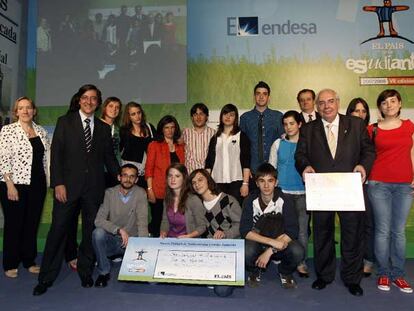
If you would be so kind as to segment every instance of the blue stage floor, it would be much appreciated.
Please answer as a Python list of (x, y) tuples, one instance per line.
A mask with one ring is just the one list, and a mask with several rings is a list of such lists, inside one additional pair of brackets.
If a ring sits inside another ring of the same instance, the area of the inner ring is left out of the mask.
[[(376, 277), (372, 276), (363, 280), (361, 284), (364, 290), (364, 297), (351, 296), (340, 280), (337, 273), (337, 280), (322, 291), (317, 291), (310, 288), (314, 278), (314, 274), (308, 279), (296, 278), (299, 288), (292, 290), (281, 289), (274, 263), (264, 275), (261, 286), (254, 289), (246, 287), (236, 289), (232, 297), (226, 298), (216, 297), (212, 290), (204, 286), (193, 286), (119, 282), (115, 280), (120, 264), (115, 264), (112, 271), (112, 277), (107, 288), (95, 288), (85, 289), (81, 287), (79, 277), (65, 265), (54, 285), (47, 293), (39, 297), (32, 296), (32, 290), (37, 282), (36, 276), (29, 273), (24, 269), (19, 269), (19, 277), (15, 279), (6, 278), (2, 272), (0, 276), (0, 311), (29, 310), (87, 310), (91, 311), (130, 310), (154, 310), (183, 311), (187, 310), (196, 311), (200, 310), (255, 311), (269, 310), (276, 311), (290, 310), (347, 311), (369, 310), (376, 311), (387, 310), (409, 311), (414, 310), (414, 294), (403, 294), (396, 287), (392, 287), (390, 292), (381, 292), (376, 287)], [(407, 263), (408, 280), (414, 285), (414, 260), (410, 259)]]

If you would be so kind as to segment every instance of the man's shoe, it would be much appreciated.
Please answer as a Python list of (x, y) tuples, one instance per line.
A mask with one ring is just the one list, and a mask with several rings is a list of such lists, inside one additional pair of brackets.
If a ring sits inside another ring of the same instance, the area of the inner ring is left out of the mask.
[(47, 289), (52, 286), (52, 284), (47, 282), (39, 282), (36, 286), (33, 291), (33, 295), (35, 296), (39, 296), (44, 294), (45, 292), (46, 294)]
[(95, 282), (95, 287), (106, 287), (107, 285), (107, 283), (110, 278), (110, 274), (109, 273), (104, 275), (99, 275), (96, 281)]
[(261, 274), (260, 270), (256, 270), (258, 271), (251, 272), (248, 277), (247, 282), (248, 286), (252, 288), (255, 288), (259, 286), (261, 281)]
[(297, 286), (296, 282), (291, 274), (287, 275), (280, 274), (280, 276), (281, 284), (282, 288), (287, 289), (292, 289), (297, 287)]
[(94, 283), (92, 277), (88, 277), (81, 280), (81, 286), (85, 288), (89, 288), (93, 287)]
[(321, 290), (325, 288), (328, 283), (323, 280), (318, 278), (318, 279), (315, 280), (312, 284), (312, 288), (314, 289)]
[(349, 284), (345, 285), (347, 286), (350, 293), (355, 296), (363, 296), (363, 290), (360, 286), (359, 284)]

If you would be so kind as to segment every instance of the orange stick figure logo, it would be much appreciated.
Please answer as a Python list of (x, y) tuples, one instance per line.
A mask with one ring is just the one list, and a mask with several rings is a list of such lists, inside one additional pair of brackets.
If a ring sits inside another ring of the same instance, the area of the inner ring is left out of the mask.
[(384, 37), (385, 35), (384, 27), (384, 23), (388, 23), (389, 35), (394, 37), (398, 36), (398, 32), (395, 30), (392, 19), (392, 13), (399, 11), (404, 11), (409, 9), (409, 6), (401, 5), (393, 6), (391, 0), (384, 0), (384, 6), (364, 6), (362, 10), (369, 12), (375, 12), (377, 15), (379, 23), (379, 32), (377, 37)]

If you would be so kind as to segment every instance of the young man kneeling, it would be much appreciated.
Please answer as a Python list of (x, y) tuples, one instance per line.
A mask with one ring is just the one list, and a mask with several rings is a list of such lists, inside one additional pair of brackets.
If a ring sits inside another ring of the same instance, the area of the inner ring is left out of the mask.
[(259, 190), (250, 194), (244, 201), (242, 214), (240, 224), (240, 232), (242, 237), (245, 238), (245, 256), (246, 268), (249, 273), (248, 281), (248, 285), (252, 287), (258, 286), (260, 282), (260, 275), (261, 269), (265, 269), (270, 260), (280, 261), (278, 268), (282, 287), (286, 289), (291, 288), (296, 288), (297, 286), (292, 274), (304, 256), (304, 251), (301, 245), (296, 241), (298, 234), (298, 222), (296, 212), (290, 200), (286, 199), (280, 189), (276, 187), (278, 182), (277, 177), (277, 171), (270, 163), (263, 163), (258, 168), (255, 175), (255, 179)]
[(138, 169), (132, 164), (126, 164), (122, 166), (118, 179), (120, 184), (112, 188), (106, 189), (104, 200), (97, 214), (95, 221), (96, 229), (93, 231), (92, 240), (97, 262), (97, 268), (99, 275), (95, 283), (95, 287), (106, 287), (110, 276), (111, 262), (108, 257), (123, 254), (128, 243), (129, 237), (148, 237), (148, 205), (146, 191), (142, 188), (136, 185), (138, 178)]

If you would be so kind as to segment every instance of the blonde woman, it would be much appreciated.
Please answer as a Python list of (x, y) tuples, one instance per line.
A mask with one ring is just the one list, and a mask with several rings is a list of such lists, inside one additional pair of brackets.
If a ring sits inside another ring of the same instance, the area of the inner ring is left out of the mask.
[(18, 268), (21, 263), (29, 272), (37, 274), (40, 270), (35, 261), (37, 254), (37, 232), (44, 203), (47, 187), (46, 183), (47, 161), (50, 145), (46, 130), (42, 127), (36, 124), (33, 120), (37, 113), (35, 103), (29, 97), (21, 97), (16, 100), (13, 109), (14, 123), (4, 126), (0, 133), (0, 200), (3, 208), (4, 218), (3, 251), (3, 267), (8, 278), (16, 278), (18, 274)]

